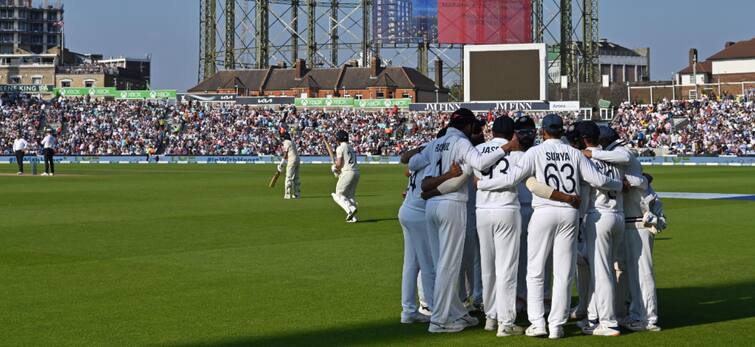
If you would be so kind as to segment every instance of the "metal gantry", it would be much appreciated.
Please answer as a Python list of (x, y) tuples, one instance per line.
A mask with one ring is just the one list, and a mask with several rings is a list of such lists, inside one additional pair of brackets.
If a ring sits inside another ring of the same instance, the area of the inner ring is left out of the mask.
[[(266, 68), (271, 65), (280, 64), (291, 66), (301, 57), (305, 57), (309, 67), (337, 67), (349, 61), (357, 61), (364, 66), (369, 65), (371, 56), (379, 56), (385, 64), (415, 67), (424, 74), (431, 76), (436, 68), (428, 62), (440, 58), (444, 63), (444, 80), (450, 84), (461, 83), (462, 45), (438, 44), (436, 38), (420, 38), (404, 43), (382, 42), (373, 38), (372, 31), (372, 14), (373, 0), (200, 0), (200, 52), (198, 80), (202, 80), (214, 74), (218, 67), (233, 69)], [(532, 11), (533, 42), (544, 42), (553, 48), (558, 47), (558, 57), (551, 61), (560, 63), (562, 74), (568, 76), (569, 81), (596, 81), (598, 74), (598, 0), (532, 0)]]

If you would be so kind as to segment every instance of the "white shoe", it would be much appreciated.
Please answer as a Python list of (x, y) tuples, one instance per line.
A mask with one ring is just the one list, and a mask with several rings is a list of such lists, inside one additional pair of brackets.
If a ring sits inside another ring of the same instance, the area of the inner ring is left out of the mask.
[(42, 173), (41, 176), (48, 176), (48, 173)]
[(564, 333), (563, 327), (559, 326), (557, 327), (550, 328), (549, 340), (550, 339), (558, 339), (563, 338), (565, 334)]
[(357, 208), (356, 207), (352, 207), (351, 206), (350, 211), (347, 215), (346, 220), (348, 221), (355, 218), (355, 216), (357, 212)]
[(454, 333), (459, 332), (465, 329), (466, 325), (462, 323), (457, 323), (458, 321), (451, 324), (443, 324), (443, 325), (431, 322), (428, 331), (431, 333)]
[(54, 173), (50, 173), (50, 174), (47, 175), (49, 176), (54, 176)]
[(18, 176), (22, 176), (23, 174), (23, 172), (18, 172), (17, 174)]
[(584, 334), (588, 335), (592, 335), (593, 328), (594, 330), (597, 325), (597, 322), (592, 322), (588, 319), (584, 318), (586, 319), (581, 320), (576, 323), (576, 325)]
[(355, 216), (353, 216), (345, 222), (350, 223), (356, 223), (358, 222), (358, 218)]
[(419, 313), (423, 315), (430, 316), (432, 315), (432, 312), (430, 311), (428, 306), (424, 304), (421, 304), (420, 308), (418, 310)]
[(499, 337), (505, 337), (510, 336), (521, 335), (525, 332), (523, 328), (516, 325), (507, 325), (499, 324), (496, 336)]
[(489, 331), (496, 331), (498, 324), (497, 320), (493, 318), (489, 318), (489, 316), (486, 320), (484, 330)]
[(642, 321), (630, 321), (632, 322), (625, 323), (624, 327), (629, 330), (637, 332), (642, 331), (651, 331), (656, 332), (661, 331), (661, 328), (655, 324), (649, 323)]
[(429, 323), (430, 321), (430, 317), (419, 313), (418, 312), (415, 312), (407, 314), (402, 313), (401, 316), (401, 323), (403, 324), (422, 323)]
[(531, 326), (527, 328), (525, 332), (526, 336), (535, 337), (539, 337), (548, 335), (548, 333), (545, 327), (539, 327), (532, 325)]
[(599, 324), (593, 328), (591, 332), (591, 335), (596, 336), (618, 336), (620, 335), (620, 331), (616, 328), (606, 327), (600, 324)]
[(462, 321), (467, 326), (465, 327), (470, 327), (477, 326), (480, 322), (478, 319), (469, 315), (466, 315), (460, 318), (455, 322), (454, 323)]

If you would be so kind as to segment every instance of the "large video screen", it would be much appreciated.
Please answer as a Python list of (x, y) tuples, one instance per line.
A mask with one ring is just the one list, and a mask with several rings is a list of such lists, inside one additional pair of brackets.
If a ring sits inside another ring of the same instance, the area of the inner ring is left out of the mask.
[(531, 0), (373, 0), (372, 17), (373, 29), (372, 27), (373, 39), (384, 44), (395, 44), (425, 42), (455, 44), (487, 44), (528, 43), (532, 42), (531, 14), (532, 16)]
[(470, 45), (464, 47), (464, 96), (465, 102), (529, 101), (539, 101), (546, 100), (546, 82), (545, 78), (546, 64), (545, 44), (505, 44), (503, 45)]

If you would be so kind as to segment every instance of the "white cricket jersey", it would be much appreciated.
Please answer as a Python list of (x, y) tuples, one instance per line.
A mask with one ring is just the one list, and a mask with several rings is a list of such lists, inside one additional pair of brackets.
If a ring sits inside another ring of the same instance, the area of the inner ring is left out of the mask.
[[(505, 189), (489, 190), (477, 190), (476, 208), (480, 209), (490, 209), (519, 208), (520, 204), (518, 197), (518, 193), (520, 184), (516, 186)], [(486, 170), (475, 170), (474, 174), (480, 181), (489, 180), (498, 175), (505, 174), (512, 168), (523, 154), (522, 152), (511, 152), (499, 160), (497, 163)], [(508, 140), (501, 138), (493, 138), (492, 140), (480, 145), (476, 147), (481, 153), (489, 153), (498, 149), (502, 146), (508, 143)]]
[(299, 162), (299, 157), (298, 152), (294, 143), (290, 140), (285, 140), (284, 139), (282, 148), (284, 153), (286, 154), (287, 160), (290, 164), (291, 163)]
[(28, 144), (26, 140), (22, 139), (15, 139), (13, 145), (13, 151), (26, 151)]
[(626, 218), (631, 218), (642, 217), (643, 213), (640, 206), (640, 202), (648, 186), (647, 181), (642, 174), (642, 167), (640, 161), (625, 147), (620, 145), (608, 150), (596, 150), (592, 151), (592, 157), (610, 163), (619, 164), (623, 172), (631, 187), (628, 192), (623, 193), (623, 208)]
[[(483, 182), (478, 182), (478, 189), (498, 189), (511, 187), (534, 175), (538, 181), (547, 185), (561, 192), (572, 195), (580, 195), (580, 183), (583, 179), (592, 186), (618, 191), (622, 188), (621, 182), (607, 177), (599, 172), (591, 161), (586, 158), (581, 152), (557, 139), (549, 139), (538, 145), (531, 148), (518, 160), (517, 164), (509, 174), (498, 176)], [(533, 196), (533, 208), (547, 206), (571, 208), (570, 204)]]
[(48, 148), (55, 148), (55, 138), (51, 135), (46, 135), (42, 141), (43, 148), (47, 149)]
[[(429, 164), (426, 170), (427, 174), (431, 176), (439, 176), (450, 170), (452, 163), (457, 163), (460, 165), (468, 164), (472, 169), (486, 169), (505, 155), (505, 152), (501, 149), (485, 154), (479, 152), (462, 132), (454, 128), (448, 128), (446, 135), (433, 142), (431, 148), (424, 150), (421, 154), (425, 158), (421, 160)], [(469, 185), (465, 184), (460, 187), (458, 191), (449, 193), (431, 198), (431, 200), (451, 200), (463, 202), (468, 201), (469, 191)]]
[(410, 171), (410, 175), (405, 198), (403, 202), (404, 206), (419, 210), (425, 210), (426, 201), (421, 197), (422, 191), (421, 185), (424, 178), (424, 169), (416, 171)]
[(336, 158), (343, 158), (343, 166), (340, 171), (359, 171), (356, 152), (354, 150), (348, 143), (343, 142), (336, 148)]
[[(612, 191), (601, 189), (591, 187), (589, 197), (588, 212), (593, 212), (595, 211), (602, 212), (623, 213), (623, 197), (621, 191)], [(623, 175), (617, 165), (612, 164), (593, 158), (591, 160), (595, 165), (598, 171), (610, 178), (615, 179), (620, 179)], [(588, 148), (589, 151), (597, 148)]]

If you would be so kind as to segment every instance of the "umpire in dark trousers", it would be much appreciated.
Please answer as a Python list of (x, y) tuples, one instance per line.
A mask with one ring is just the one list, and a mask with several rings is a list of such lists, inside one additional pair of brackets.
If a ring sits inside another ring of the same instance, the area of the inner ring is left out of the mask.
[(42, 176), (54, 176), (54, 165), (53, 158), (55, 149), (56, 141), (52, 130), (48, 129), (46, 135), (42, 141), (44, 161), (45, 169), (45, 173), (42, 174)]
[(23, 159), (26, 151), (28, 147), (28, 142), (24, 139), (18, 134), (16, 138), (13, 143), (13, 149), (16, 159), (18, 167), (18, 176), (23, 175), (24, 171), (23, 166)]

